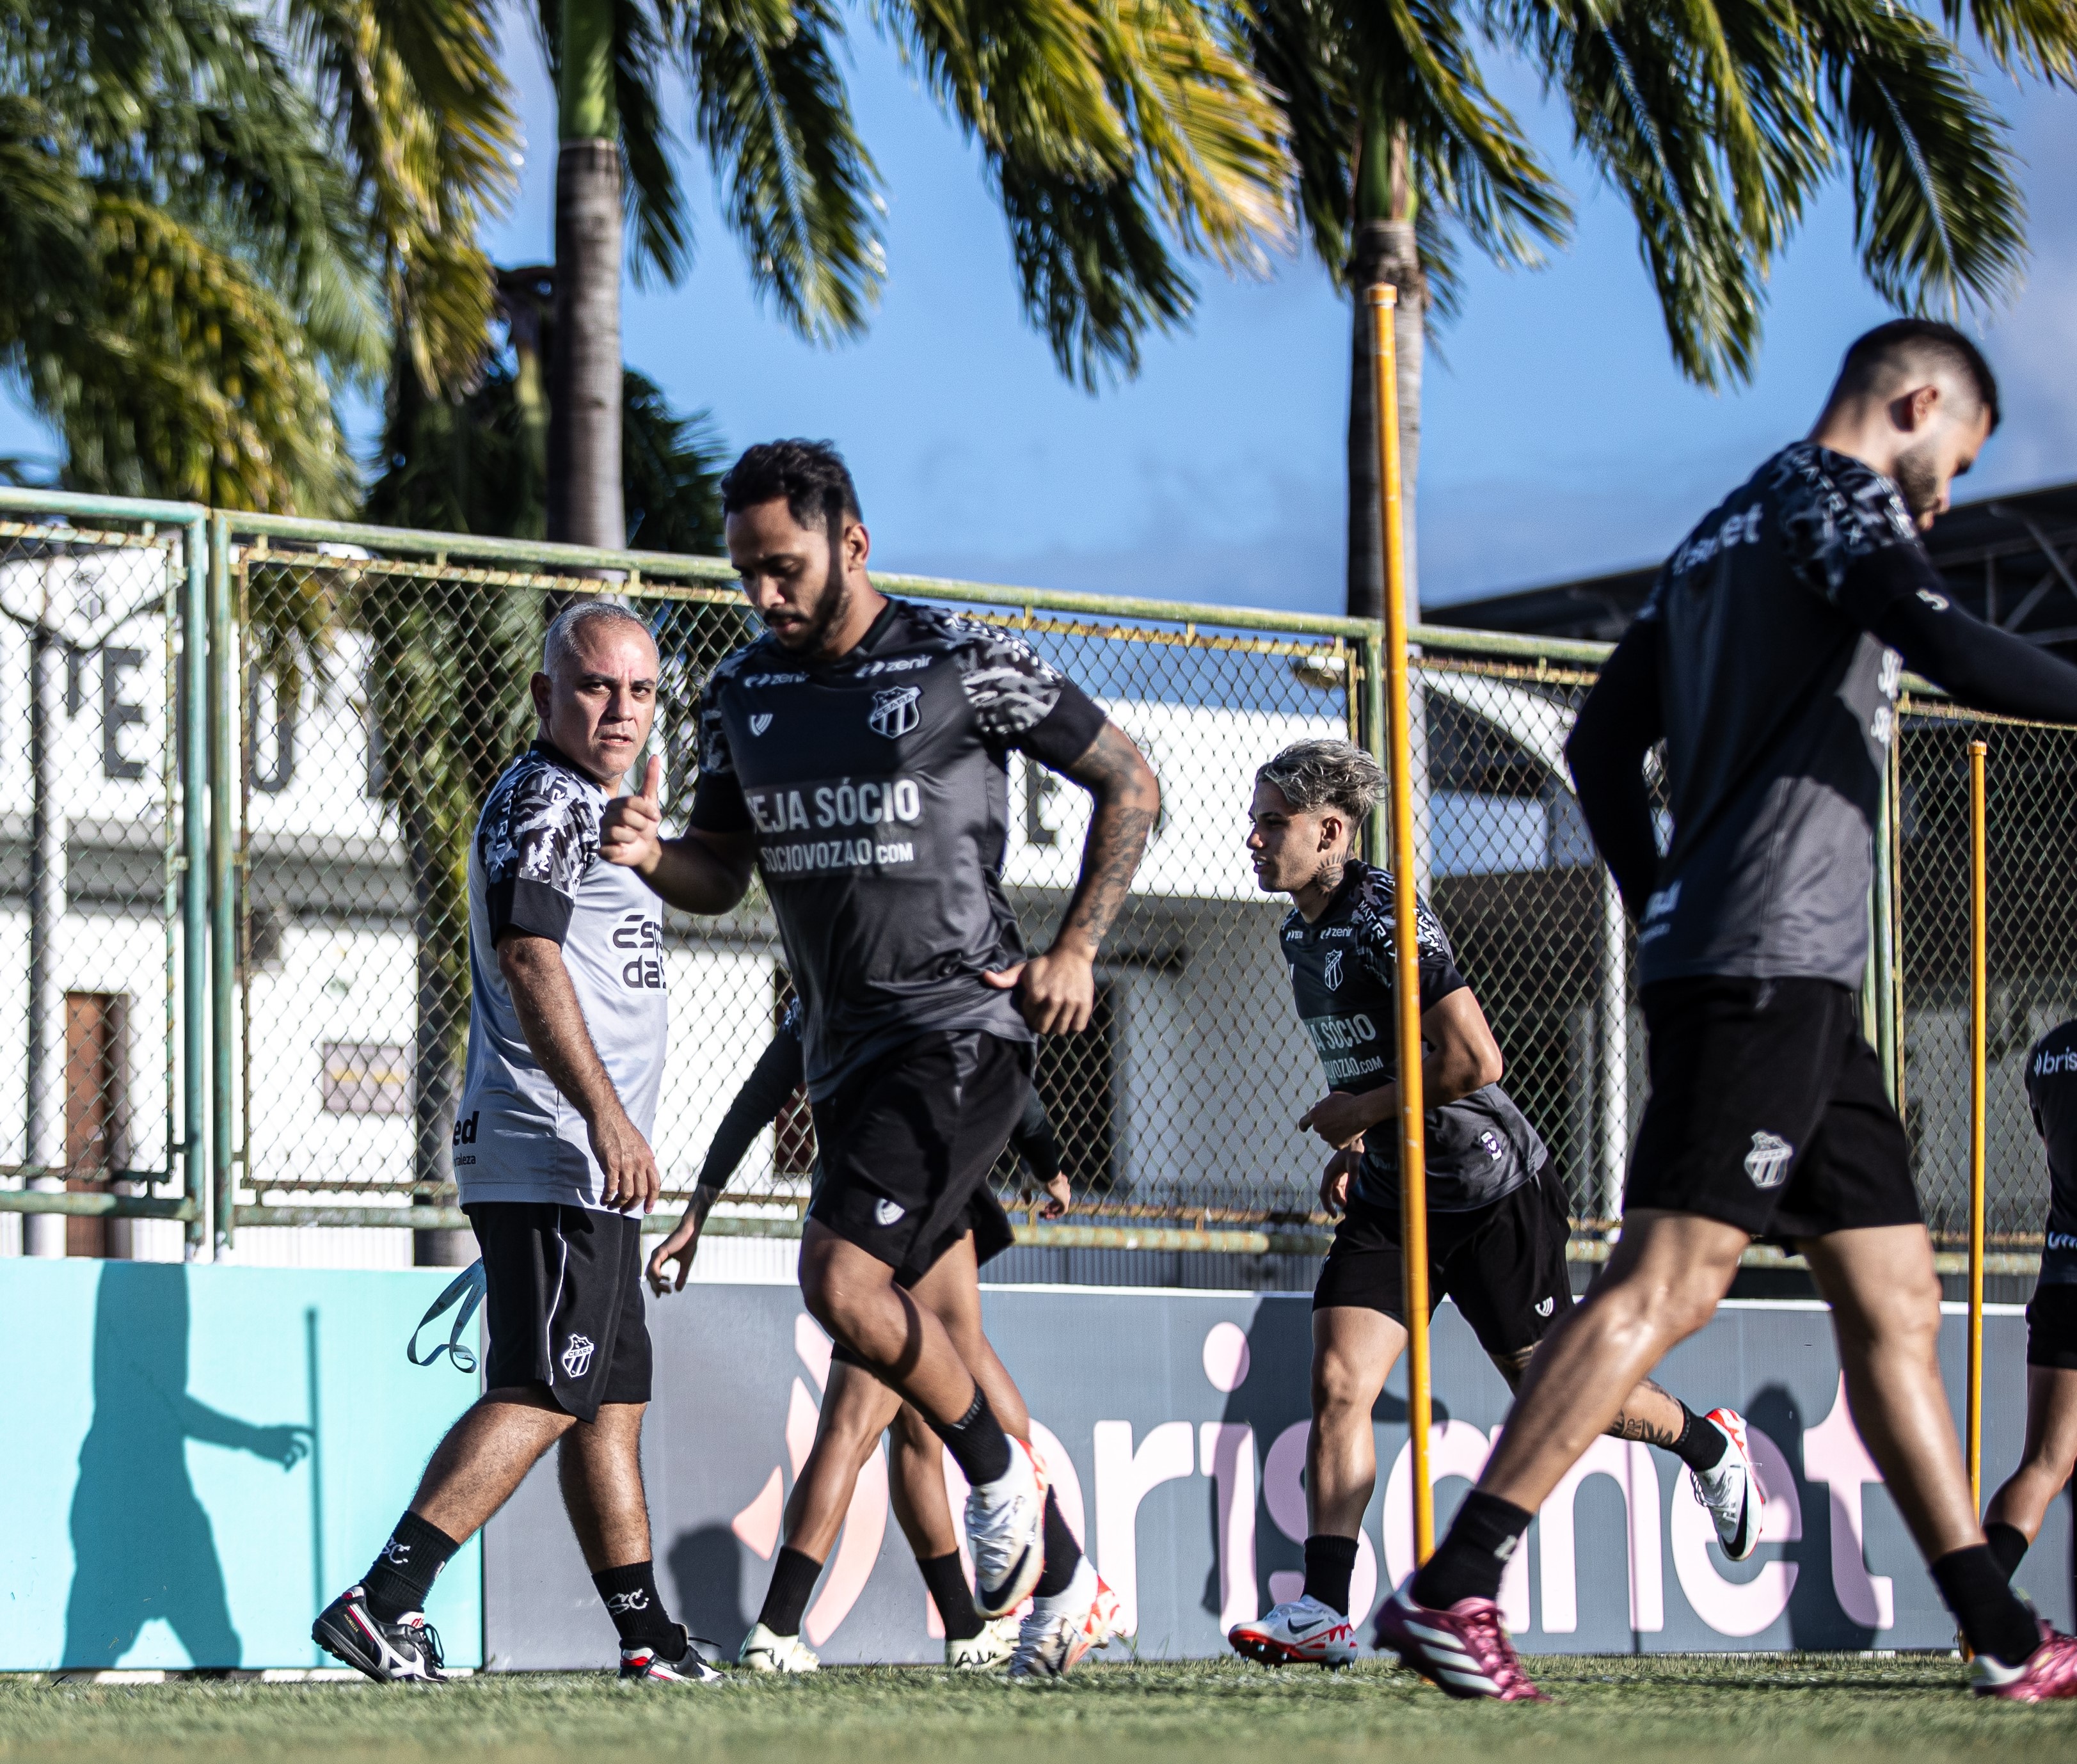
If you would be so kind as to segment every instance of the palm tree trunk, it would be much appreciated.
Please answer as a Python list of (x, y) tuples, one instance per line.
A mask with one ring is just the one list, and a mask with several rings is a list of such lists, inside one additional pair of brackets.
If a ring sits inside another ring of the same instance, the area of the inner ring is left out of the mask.
[(624, 543), (624, 509), (621, 462), (622, 369), (619, 320), (622, 234), (621, 164), (612, 88), (613, 0), (564, 0), (556, 225), (556, 264), (549, 440), (548, 536), (552, 539), (616, 549)]
[(1357, 213), (1349, 274), (1354, 309), (1348, 431), (1347, 612), (1350, 617), (1381, 620), (1386, 599), (1380, 524), (1376, 399), (1371, 322), (1363, 290), (1378, 282), (1390, 283), (1399, 291), (1394, 319), (1401, 460), (1405, 598), (1409, 623), (1419, 616), (1414, 494), (1417, 481), (1426, 290), (1416, 243), (1413, 197), (1405, 173), (1403, 148), (1385, 127), (1367, 127), (1363, 164), (1357, 181)]

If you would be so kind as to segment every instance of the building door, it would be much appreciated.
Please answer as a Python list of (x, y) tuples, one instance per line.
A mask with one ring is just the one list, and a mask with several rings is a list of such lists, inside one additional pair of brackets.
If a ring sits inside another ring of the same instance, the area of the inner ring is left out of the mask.
[[(68, 1191), (107, 1193), (114, 1170), (123, 1167), (127, 1059), (127, 995), (69, 991), (65, 996), (65, 1153)], [(66, 1222), (66, 1254), (99, 1259), (109, 1254), (110, 1221), (104, 1218), (69, 1217)]]

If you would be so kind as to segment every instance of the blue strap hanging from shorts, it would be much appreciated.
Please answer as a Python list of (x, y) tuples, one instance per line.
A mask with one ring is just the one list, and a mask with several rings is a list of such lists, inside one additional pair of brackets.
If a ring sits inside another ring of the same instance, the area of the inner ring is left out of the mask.
[[(472, 1375), (478, 1365), (476, 1352), (460, 1339), (484, 1298), (486, 1277), (484, 1263), (479, 1259), (449, 1283), (424, 1314), (407, 1344), (407, 1357), (414, 1366), (431, 1367), (444, 1352), (456, 1371)], [(451, 1307), (458, 1307), (447, 1342), (436, 1344), (422, 1359), (417, 1352), (418, 1334)]]

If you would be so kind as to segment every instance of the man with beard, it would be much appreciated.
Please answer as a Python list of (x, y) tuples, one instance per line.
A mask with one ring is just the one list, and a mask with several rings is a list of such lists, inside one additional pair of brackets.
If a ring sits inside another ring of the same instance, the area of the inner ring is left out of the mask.
[[(2014, 1595), (1977, 1518), (1938, 1362), (1940, 1286), (1910, 1173), (1907, 1141), (1875, 1057), (1859, 1032), (1858, 991), (1867, 957), (1872, 830), (1904, 664), (1979, 709), (2077, 724), (2077, 671), (1954, 606), (1920, 540), (1997, 424), (1997, 385), (1980, 352), (1952, 327), (1910, 318), (1879, 327), (1852, 345), (1813, 435), (1771, 458), (1678, 547), (1580, 712), (1567, 751), (1582, 810), (1625, 901), (1640, 919), (1639, 960), (1652, 1084), (1627, 1181), (1623, 1238), (1602, 1278), (1539, 1347), (1492, 1454), (1438, 1550), (1380, 1610), (1376, 1639), (1455, 1696), (1542, 1700), (1516, 1657), (1494, 1603), (1504, 1568), (1541, 1503), (1663, 1354), (1708, 1322), (1755, 1238), (1793, 1246), (1829, 1302), (1852, 1417), (1972, 1651), (1977, 1694), (2025, 1702), (2077, 1696), (2077, 1641), (2055, 1633)], [(1662, 857), (1643, 765), (1662, 738), (1672, 835)]]
[[(1039, 1479), (1022, 1400), (982, 1338), (961, 1351), (962, 1318), (979, 1316), (972, 1261), (940, 1298), (930, 1271), (968, 1239), (971, 1209), (1024, 1108), (1038, 1034), (1076, 1034), (1089, 1024), (1097, 951), (1121, 909), (1159, 809), (1159, 787), (1143, 757), (1089, 698), (1011, 630), (880, 593), (867, 573), (870, 543), (848, 470), (829, 444), (787, 440), (749, 448), (722, 481), (728, 551), (766, 634), (716, 668), (701, 703), (699, 779), (684, 837), (660, 839), (653, 765), (643, 792), (609, 810), (600, 849), (682, 910), (718, 914), (741, 901), (755, 866), (767, 888), (802, 1005), (804, 1066), (822, 1158), (822, 1178), (804, 1229), (799, 1268), (804, 1300), (817, 1321), (930, 1424), (967, 1479), (976, 1611), (990, 1620), (1033, 1598), (1010, 1667), (1012, 1676), (1059, 1675), (1108, 1636), (1115, 1604)], [(1049, 949), (1029, 956), (1000, 881), (1008, 826), (1007, 757), (1013, 748), (1074, 780), (1093, 799), (1080, 876)]]

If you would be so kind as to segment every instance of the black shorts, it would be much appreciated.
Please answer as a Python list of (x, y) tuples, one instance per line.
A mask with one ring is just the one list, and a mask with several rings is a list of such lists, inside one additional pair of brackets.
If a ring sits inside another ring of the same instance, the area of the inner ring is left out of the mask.
[(601, 1404), (646, 1404), (651, 1392), (651, 1346), (646, 1324), (641, 1270), (640, 1217), (543, 1203), (477, 1202), (465, 1208), (481, 1250), (486, 1285), (484, 1309), (489, 1341), (485, 1367), (486, 1390), (542, 1384), (562, 1408), (585, 1422), (594, 1421)]
[(993, 1201), (988, 1175), (1024, 1110), (1034, 1060), (1033, 1046), (977, 1031), (934, 1032), (904, 1044), (850, 1076), (832, 1097), (812, 1104), (822, 1169), (809, 1216), (914, 1283), (975, 1224), (976, 1207), (991, 1234), (1001, 1229), (987, 1216)]
[[(1538, 1343), (1572, 1300), (1565, 1254), (1571, 1229), (1565, 1197), (1547, 1160), (1533, 1179), (1485, 1207), (1460, 1213), (1430, 1213), (1428, 1218), (1430, 1309), (1451, 1296), (1489, 1356), (1509, 1358)], [(1399, 1213), (1352, 1197), (1323, 1264), (1313, 1297), (1313, 1309), (1345, 1306), (1375, 1309), (1405, 1324), (1404, 1259)]]
[(2038, 1285), (2026, 1312), (2029, 1329), (2027, 1364), (2047, 1368), (2077, 1370), (2077, 1285), (2059, 1283)]
[[(992, 1187), (984, 1181), (970, 1204), (964, 1225), (931, 1259), (932, 1266), (969, 1230), (973, 1234), (976, 1267), (983, 1266), (1014, 1242), (1014, 1226)], [(832, 1344), (832, 1363), (864, 1368), (868, 1363), (839, 1341)], [(905, 1289), (914, 1286), (930, 1268), (909, 1267), (897, 1271), (895, 1284)]]
[(1642, 988), (1651, 1087), (1626, 1180), (1625, 1210), (1659, 1209), (1711, 1217), (1783, 1246), (1846, 1229), (1923, 1223), (1902, 1125), (1887, 1092), (1878, 1059), (1860, 1033), (1858, 997), (1838, 983), (1809, 978), (1766, 980), (1719, 977), (1662, 981)]

